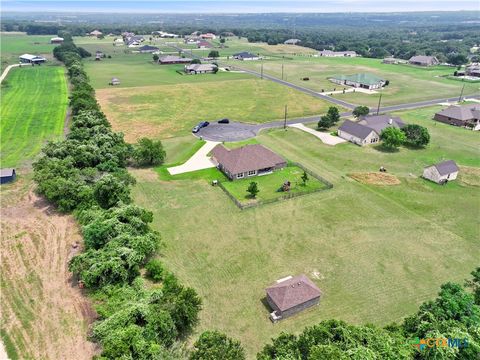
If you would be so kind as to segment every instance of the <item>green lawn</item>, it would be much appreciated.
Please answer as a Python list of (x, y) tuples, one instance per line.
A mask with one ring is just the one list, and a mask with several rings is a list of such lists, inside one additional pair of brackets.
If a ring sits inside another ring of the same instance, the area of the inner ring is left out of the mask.
[[(311, 175), (305, 185), (301, 179), (303, 174), (303, 170), (297, 166), (289, 166), (275, 171), (272, 174), (239, 180), (221, 182), (227, 191), (234, 196), (237, 200), (243, 204), (248, 204), (260, 201), (267, 201), (279, 198), (291, 194), (304, 194), (317, 191), (320, 189), (326, 189), (327, 186)], [(256, 182), (259, 190), (259, 192), (254, 200), (247, 191), (251, 182)], [(291, 185), (290, 191), (287, 193), (281, 190), (282, 186), (286, 181), (290, 181)]]
[[(132, 141), (142, 136), (152, 136), (162, 138), (188, 134), (196, 123), (203, 120), (214, 120), (226, 117), (237, 121), (259, 123), (275, 120), (282, 119), (284, 115), (284, 105), (288, 104), (288, 114), (290, 118), (295, 117), (316, 115), (326, 112), (329, 105), (326, 101), (318, 99), (284, 86), (268, 81), (257, 79), (248, 79), (229, 81), (200, 81), (217, 78), (220, 74), (189, 75), (199, 80), (195, 83), (181, 83), (174, 85), (145, 86), (136, 88), (110, 88), (97, 90), (96, 95), (102, 107), (114, 129), (124, 132), (127, 140)], [(180, 80), (187, 76), (175, 74)]]
[[(333, 189), (243, 211), (238, 209), (220, 188), (211, 186), (205, 177), (195, 176), (176, 181), (161, 180), (152, 172), (141, 171), (133, 172), (138, 181), (133, 193), (136, 203), (154, 211), (154, 227), (161, 232), (166, 244), (164, 261), (185, 283), (197, 289), (205, 303), (197, 333), (207, 329), (218, 329), (241, 340), (251, 358), (272, 337), (283, 331), (298, 332), (305, 327), (325, 319), (336, 318), (362, 324), (370, 322), (382, 325), (401, 319), (417, 310), (418, 305), (436, 294), (440, 285), (448, 281), (462, 281), (477, 264), (480, 257), (479, 203), (480, 195), (478, 186), (469, 186), (460, 173), (460, 180), (440, 186), (420, 178), (424, 166), (443, 159), (454, 159), (462, 166), (480, 167), (478, 152), (478, 133), (434, 122), (430, 119), (437, 107), (399, 113), (404, 120), (427, 126), (432, 136), (432, 142), (426, 149), (414, 150), (402, 148), (396, 153), (383, 152), (374, 147), (360, 147), (347, 143), (333, 147), (324, 145), (314, 136), (294, 129), (263, 132), (257, 140), (286, 158), (300, 163), (335, 184)], [(324, 294), (319, 306), (273, 325), (268, 318), (269, 311), (262, 303), (265, 287), (281, 277), (305, 273), (318, 285)], [(382, 165), (402, 183), (395, 186), (364, 185), (345, 176), (353, 172), (376, 171)]]
[(11, 33), (0, 32), (1, 54), (1, 71), (8, 65), (18, 63), (18, 56), (25, 53), (40, 54), (49, 58), (52, 58), (52, 50), (56, 45), (50, 43), (50, 39), (55, 35), (32, 35), (32, 36), (20, 33)]
[[(392, 105), (425, 100), (459, 96), (463, 85), (465, 84), (464, 94), (471, 94), (478, 93), (479, 83), (467, 83), (442, 77), (453, 73), (454, 68), (445, 66), (437, 66), (428, 68), (405, 65), (382, 64), (382, 59), (356, 58), (330, 58), (294, 57), (294, 60), (268, 60), (263, 62), (263, 72), (278, 77), (282, 77), (282, 62), (283, 64), (284, 79), (319, 92), (323, 90), (328, 91), (344, 89), (342, 87), (329, 81), (328, 77), (337, 74), (371, 73), (390, 81), (390, 84), (378, 93), (373, 95), (358, 93), (360, 92), (333, 95), (340, 99), (357, 104), (376, 106), (381, 92), (383, 105)], [(241, 62), (229, 61), (228, 63), (250, 68), (260, 71), (261, 62)], [(309, 77), (310, 81), (302, 81), (303, 77)]]
[(68, 100), (67, 95), (67, 86), (63, 66), (43, 66), (15, 68), (11, 70), (6, 80), (2, 85), (1, 110), (1, 139), (0, 156), (2, 167), (12, 167), (21, 165), (31, 161), (40, 151), (43, 144), (48, 140), (58, 139), (62, 136)]

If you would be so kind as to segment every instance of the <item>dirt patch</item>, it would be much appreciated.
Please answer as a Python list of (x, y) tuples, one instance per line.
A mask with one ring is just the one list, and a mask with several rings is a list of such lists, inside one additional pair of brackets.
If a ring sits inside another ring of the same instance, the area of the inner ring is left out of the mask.
[(463, 166), (460, 166), (460, 170), (458, 174), (458, 178), (460, 183), (470, 186), (480, 186), (480, 168)]
[(89, 301), (76, 286), (67, 268), (68, 260), (80, 249), (71, 246), (82, 241), (76, 224), (71, 216), (59, 214), (42, 198), (36, 195), (33, 190), (33, 182), (27, 178), (21, 178), (16, 183), (1, 187), (2, 206), (0, 210), (1, 224), (1, 247), (2, 259), (1, 263), (2, 321), (2, 328), (6, 333), (11, 344), (21, 358), (52, 359), (91, 359), (98, 351), (95, 344), (87, 341), (88, 326), (96, 316)]
[(159, 180), (159, 177), (157, 172), (150, 168), (129, 168), (128, 170), (136, 179), (140, 181), (151, 182), (155, 182)]
[(347, 175), (357, 181), (364, 184), (375, 185), (398, 185), (402, 182), (395, 176), (391, 174), (386, 173), (374, 172), (367, 172), (363, 173), (352, 173)]

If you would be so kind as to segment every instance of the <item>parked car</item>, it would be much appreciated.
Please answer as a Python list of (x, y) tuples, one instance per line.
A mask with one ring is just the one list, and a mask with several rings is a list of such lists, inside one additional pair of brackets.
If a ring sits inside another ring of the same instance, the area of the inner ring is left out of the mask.
[(210, 123), (207, 121), (203, 121), (199, 123), (192, 129), (193, 134), (194, 133), (196, 133), (200, 131), (200, 129), (205, 127), (209, 125)]
[(207, 127), (210, 123), (207, 121), (203, 121), (205, 122), (201, 122), (199, 125), (203, 128), (203, 127)]
[(196, 126), (192, 129), (192, 133), (197, 133), (200, 129), (200, 128), (198, 125)]
[(220, 124), (229, 124), (229, 120), (228, 118), (224, 118), (220, 120), (217, 122)]

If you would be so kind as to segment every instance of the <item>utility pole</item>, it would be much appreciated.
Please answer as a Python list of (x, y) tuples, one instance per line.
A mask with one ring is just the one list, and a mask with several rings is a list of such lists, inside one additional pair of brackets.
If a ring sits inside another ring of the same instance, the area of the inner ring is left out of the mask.
[(287, 117), (287, 105), (285, 105), (284, 116), (284, 128), (286, 131)]
[(284, 64), (282, 61), (282, 74), (281, 77), (283, 81), (284, 78)]
[(263, 60), (261, 63), (261, 79), (263, 79)]
[(377, 108), (377, 116), (379, 114), (380, 106), (381, 102), (382, 94), (380, 94), (379, 100)]
[(465, 89), (465, 82), (463, 85), (459, 99), (459, 102), (461, 102), (463, 97), (464, 87)]

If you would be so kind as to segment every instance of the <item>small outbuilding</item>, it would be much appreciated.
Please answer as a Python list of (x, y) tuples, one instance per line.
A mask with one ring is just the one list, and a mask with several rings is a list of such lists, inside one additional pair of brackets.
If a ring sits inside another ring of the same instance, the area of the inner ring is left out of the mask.
[(334, 75), (328, 79), (337, 84), (341, 85), (345, 85), (357, 88), (369, 89), (370, 90), (381, 89), (386, 84), (386, 80), (383, 79), (375, 75), (367, 73), (358, 73), (360, 74), (346, 75)]
[(289, 39), (285, 41), (284, 44), (289, 45), (297, 45), (302, 41), (299, 39)]
[(447, 160), (424, 168), (423, 174), (423, 178), (424, 178), (439, 184), (444, 184), (452, 180), (456, 180), (459, 170), (459, 168), (456, 163), (452, 160)]
[(113, 77), (109, 83), (109, 85), (113, 85), (112, 86), (116, 85), (120, 85), (120, 81), (119, 79), (114, 77), (114, 79)]
[(21, 63), (25, 63), (38, 64), (46, 62), (47, 60), (46, 58), (36, 55), (26, 54), (24, 54), (18, 57)]
[(419, 56), (414, 56), (409, 59), (409, 63), (413, 65), (422, 66), (432, 66), (437, 65), (440, 63), (438, 59), (434, 56), (433, 56), (417, 55)]
[(290, 276), (278, 280), (272, 285), (266, 288), (266, 300), (270, 307), (273, 311), (270, 315), (270, 319), (274, 322), (293, 315), (310, 307), (317, 305), (320, 301), (321, 293), (320, 289), (305, 275), (304, 274), (294, 277)]
[(50, 43), (53, 44), (62, 44), (64, 42), (64, 38), (60, 37), (54, 37), (50, 39)]
[(2, 168), (4, 169), (0, 169), (0, 184), (2, 184), (12, 182), (15, 180), (16, 176), (16, 172), (14, 168)]

